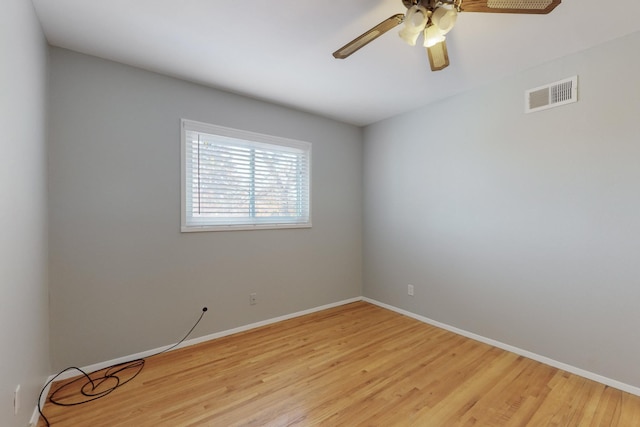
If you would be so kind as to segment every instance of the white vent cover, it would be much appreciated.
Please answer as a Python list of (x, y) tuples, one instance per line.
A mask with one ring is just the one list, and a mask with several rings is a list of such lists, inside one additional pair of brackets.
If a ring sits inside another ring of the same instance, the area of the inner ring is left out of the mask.
[(578, 76), (574, 76), (569, 78), (550, 84), (525, 91), (525, 113), (529, 113), (560, 106), (571, 103), (577, 102)]

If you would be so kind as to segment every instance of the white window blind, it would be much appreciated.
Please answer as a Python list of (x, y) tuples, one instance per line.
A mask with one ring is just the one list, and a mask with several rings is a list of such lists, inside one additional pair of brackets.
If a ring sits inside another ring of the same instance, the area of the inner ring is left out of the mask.
[(182, 119), (182, 231), (196, 231), (267, 228), (311, 227), (310, 202), (310, 188), (311, 144), (304, 142), (232, 129)]

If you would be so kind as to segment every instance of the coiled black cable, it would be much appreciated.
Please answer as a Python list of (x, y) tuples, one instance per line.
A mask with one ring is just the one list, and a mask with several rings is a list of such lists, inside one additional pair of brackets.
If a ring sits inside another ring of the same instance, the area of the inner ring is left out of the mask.
[[(77, 378), (62, 385), (51, 392), (49, 396), (49, 402), (61, 406), (75, 406), (96, 400), (103, 397), (132, 380), (142, 371), (146, 359), (163, 354), (174, 349), (184, 342), (201, 321), (208, 307), (204, 307), (197, 321), (182, 339), (175, 344), (163, 350), (143, 358), (139, 358), (115, 364), (88, 374), (78, 367), (68, 367), (57, 374), (46, 383), (39, 394), (37, 407), (41, 418), (45, 421), (47, 427), (51, 426), (49, 421), (43, 413), (41, 404), (42, 396), (47, 387), (63, 374), (70, 371), (77, 371), (81, 374)], [(84, 381), (80, 388), (80, 394), (66, 394), (65, 391), (72, 386)], [(101, 371), (105, 372), (94, 378), (90, 376)]]

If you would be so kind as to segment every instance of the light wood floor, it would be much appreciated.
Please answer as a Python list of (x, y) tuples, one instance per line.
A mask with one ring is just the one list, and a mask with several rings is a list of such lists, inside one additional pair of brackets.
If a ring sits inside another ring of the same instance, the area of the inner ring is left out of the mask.
[(499, 349), (468, 339), (364, 302), (358, 302), (167, 353), (148, 359), (142, 372), (131, 381), (100, 400), (74, 407), (45, 406), (44, 411), (53, 426), (172, 426), (445, 426), (640, 426), (640, 398)]

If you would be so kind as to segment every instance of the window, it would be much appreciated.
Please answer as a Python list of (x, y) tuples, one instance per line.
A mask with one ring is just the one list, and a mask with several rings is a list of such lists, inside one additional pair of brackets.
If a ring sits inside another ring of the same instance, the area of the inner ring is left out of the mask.
[(182, 221), (181, 228), (182, 232), (272, 228), (292, 228), (311, 227), (310, 204), (310, 183), (311, 147), (310, 143), (221, 127), (182, 119), (181, 123), (182, 173)]

